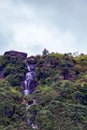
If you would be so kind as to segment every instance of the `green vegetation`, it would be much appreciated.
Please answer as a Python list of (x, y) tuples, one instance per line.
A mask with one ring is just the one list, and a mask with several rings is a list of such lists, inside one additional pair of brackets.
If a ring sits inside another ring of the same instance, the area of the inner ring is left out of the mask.
[[(38, 126), (38, 130), (87, 130), (87, 55), (81, 55), (74, 57), (71, 53), (67, 54), (51, 53), (49, 55), (46, 49), (44, 52), (43, 50), (43, 56), (39, 55), (30, 59), (30, 58), (26, 59), (29, 63), (31, 62), (36, 64), (36, 75), (37, 87), (34, 93), (25, 97), (23, 95), (21, 92), (21, 85), (25, 74), (27, 70), (26, 68), (25, 61), (26, 60), (22, 59), (21, 55), (15, 55), (17, 56), (10, 55), (0, 56), (0, 67), (1, 71), (3, 71), (4, 78), (0, 79), (0, 130), (32, 130), (32, 128), (28, 126), (27, 122), (26, 121), (28, 115), (32, 122)], [(37, 99), (37, 103), (32, 105), (27, 110), (25, 109), (25, 105), (23, 101), (23, 97), (24, 98), (26, 102), (35, 98)], [(31, 114), (25, 114), (29, 112)]]
[(22, 57), (21, 55), (14, 55), (10, 54), (8, 55), (9, 54), (2, 56), (1, 55), (0, 62), (1, 63), (0, 66), (2, 68), (3, 72), (3, 74), (6, 80), (9, 81), (10, 85), (15, 86), (20, 85), (21, 82), (24, 77), (25, 73), (27, 69), (25, 63), (25, 62)]

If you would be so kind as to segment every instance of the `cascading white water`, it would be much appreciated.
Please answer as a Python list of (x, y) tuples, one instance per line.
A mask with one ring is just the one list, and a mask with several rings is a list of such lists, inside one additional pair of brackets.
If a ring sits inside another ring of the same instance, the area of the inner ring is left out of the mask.
[[(36, 86), (34, 83), (33, 88), (29, 88), (31, 87), (31, 82), (35, 80), (35, 71), (34, 70), (35, 66), (33, 65), (31, 65), (27, 64), (28, 73), (27, 71), (24, 82), (24, 91), (23, 91), (25, 96), (29, 95), (27, 94), (32, 94)], [(27, 120), (28, 124), (32, 126), (33, 129), (37, 129), (37, 125), (34, 125), (31, 121), (29, 117)], [(36, 99), (33, 99), (32, 104), (30, 104), (26, 103), (26, 109), (28, 109), (31, 105), (36, 103)], [(29, 115), (29, 111), (27, 114)]]
[(30, 71), (30, 67), (27, 63), (26, 67), (27, 66), (28, 71)]
[(32, 71), (30, 65), (27, 64), (27, 66), (28, 72), (26, 74), (24, 84), (24, 95), (27, 96), (30, 92), (29, 91), (30, 83), (33, 79), (35, 75), (32, 74), (36, 72), (34, 72)]

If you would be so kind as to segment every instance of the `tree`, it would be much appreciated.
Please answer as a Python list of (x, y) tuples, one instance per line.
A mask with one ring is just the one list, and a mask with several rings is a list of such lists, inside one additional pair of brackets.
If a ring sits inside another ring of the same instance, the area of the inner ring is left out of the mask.
[(49, 54), (49, 51), (45, 48), (43, 51), (43, 56), (45, 56)]
[(83, 94), (79, 91), (75, 91), (74, 94), (74, 98), (76, 103), (80, 104), (82, 102)]
[(71, 119), (72, 123), (75, 128), (75, 125), (77, 129), (75, 130), (86, 130), (87, 128), (87, 119), (86, 121), (87, 115), (87, 110), (86, 106), (80, 105), (76, 104), (78, 105), (74, 104), (70, 104), (68, 105), (69, 111), (69, 115)]

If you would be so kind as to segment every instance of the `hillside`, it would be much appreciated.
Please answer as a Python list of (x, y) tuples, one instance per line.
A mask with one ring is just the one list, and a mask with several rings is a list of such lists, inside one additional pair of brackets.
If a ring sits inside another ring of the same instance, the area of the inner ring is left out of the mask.
[[(0, 57), (0, 130), (33, 130), (31, 126), (28, 125), (27, 120), (28, 116), (30, 117), (31, 121), (38, 126), (38, 130), (87, 130), (87, 55), (83, 54), (82, 54), (78, 56), (74, 56), (70, 53), (66, 54), (52, 53), (48, 53), (44, 55), (40, 55), (27, 57), (27, 54), (25, 53), (14, 51), (8, 51), (10, 52), (5, 52), (5, 54), (1, 56)], [(36, 75), (35, 79), (37, 86), (34, 92), (33, 93), (26, 96), (23, 94), (24, 84), (25, 75), (28, 70), (27, 71), (26, 63), (35, 65), (35, 69)], [(30, 112), (30, 116), (26, 112), (26, 108), (25, 106), (27, 101), (32, 101), (35, 97), (37, 101), (37, 103), (30, 106), (27, 110), (27, 112)]]

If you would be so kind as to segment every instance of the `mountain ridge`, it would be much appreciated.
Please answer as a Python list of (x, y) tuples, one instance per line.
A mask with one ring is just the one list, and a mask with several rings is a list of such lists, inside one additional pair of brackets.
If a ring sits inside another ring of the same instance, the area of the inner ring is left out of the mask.
[[(15, 51), (11, 51), (5, 52), (5, 54), (0, 56), (0, 129), (7, 130), (32, 130), (32, 127), (29, 127), (27, 123), (27, 117), (30, 115), (26, 115), (25, 103), (29, 102), (33, 102), (32, 101), (35, 97), (37, 101), (37, 104), (32, 105), (27, 111), (31, 112), (30, 117), (31, 121), (38, 126), (38, 130), (86, 130), (87, 128), (87, 55), (82, 54), (77, 56), (73, 56), (71, 53), (67, 54), (51, 53), (46, 53), (46, 49), (44, 55), (39, 55), (27, 57), (27, 54), (25, 53)], [(37, 83), (37, 86), (33, 94), (28, 95), (24, 96), (22, 92), (23, 88), (23, 82), (25, 78), (25, 75), (28, 70), (27, 69), (26, 64), (31, 64), (35, 65), (35, 71), (36, 75), (35, 79)]]

